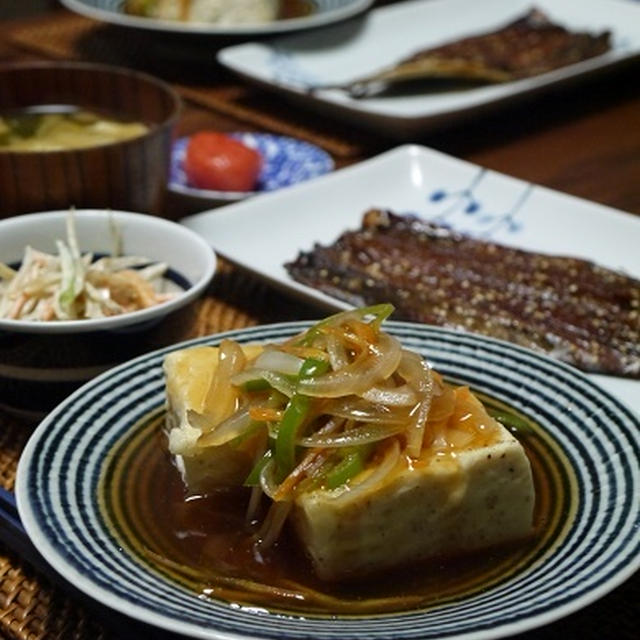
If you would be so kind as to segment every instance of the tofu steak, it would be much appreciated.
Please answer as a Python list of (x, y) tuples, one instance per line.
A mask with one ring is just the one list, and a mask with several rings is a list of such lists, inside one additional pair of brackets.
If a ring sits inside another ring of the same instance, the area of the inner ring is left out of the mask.
[(498, 435), (492, 444), (460, 451), (453, 455), (432, 455), (412, 465), (405, 457), (399, 461), (396, 471), (381, 485), (352, 500), (341, 499), (346, 492), (318, 490), (302, 494), (297, 498), (293, 517), (294, 527), (313, 561), (316, 572), (322, 579), (333, 580), (356, 576), (418, 560), (442, 556), (450, 557), (526, 538), (532, 531), (534, 500), (533, 480), (530, 465), (522, 446), (503, 426), (496, 423)]

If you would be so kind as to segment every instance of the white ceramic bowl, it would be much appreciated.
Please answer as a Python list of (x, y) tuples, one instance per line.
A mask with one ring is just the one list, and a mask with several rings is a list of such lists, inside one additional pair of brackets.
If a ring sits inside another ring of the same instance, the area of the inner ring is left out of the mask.
[[(194, 302), (204, 291), (215, 273), (216, 257), (211, 247), (198, 235), (177, 223), (149, 215), (121, 211), (77, 210), (74, 215), (80, 250), (84, 253), (108, 254), (112, 252), (111, 218), (119, 229), (123, 254), (144, 256), (152, 261), (164, 261), (170, 266), (167, 278), (178, 294), (168, 301), (147, 309), (101, 319), (42, 322), (0, 319), (0, 405), (13, 411), (37, 417), (49, 410), (76, 388), (99, 373), (132, 357), (181, 340), (189, 335), (194, 317)], [(55, 240), (66, 240), (65, 224), (68, 210), (27, 214), (0, 221), (0, 261), (12, 265), (21, 263), (26, 245), (50, 253), (57, 253)]]

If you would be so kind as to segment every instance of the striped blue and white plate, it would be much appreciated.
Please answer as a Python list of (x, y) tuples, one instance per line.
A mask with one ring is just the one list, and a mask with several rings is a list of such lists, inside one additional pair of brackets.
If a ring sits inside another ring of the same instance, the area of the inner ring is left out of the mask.
[(307, 0), (311, 8), (310, 14), (266, 23), (225, 24), (198, 22), (185, 22), (174, 20), (164, 20), (131, 15), (124, 11), (124, 0), (60, 0), (70, 10), (93, 19), (121, 26), (160, 32), (216, 36), (253, 35), (275, 34), (319, 27), (342, 21), (362, 13), (372, 5), (373, 0)]
[[(119, 500), (118, 478), (130, 473), (152, 476), (136, 458), (151, 440), (144, 435), (161, 424), (164, 400), (162, 361), (168, 349), (145, 355), (100, 376), (69, 397), (40, 424), (27, 445), (19, 465), (16, 489), (21, 518), (36, 547), (57, 571), (83, 591), (112, 608), (154, 626), (196, 638), (239, 640), (250, 638), (279, 639), (367, 640), (449, 638), (481, 639), (501, 637), (549, 623), (596, 600), (629, 577), (640, 565), (640, 424), (632, 412), (577, 370), (513, 345), (490, 339), (421, 325), (390, 322), (386, 327), (408, 347), (421, 352), (446, 377), (467, 384), (493, 402), (509, 405), (533, 426), (527, 436), (527, 448), (537, 479), (546, 522), (526, 556), (484, 585), (411, 610), (373, 615), (322, 615), (245, 606), (198, 594), (141, 553), (134, 505)], [(186, 344), (216, 344), (225, 336), (241, 342), (279, 341), (303, 329), (307, 323), (290, 323), (239, 330), (192, 341)]]

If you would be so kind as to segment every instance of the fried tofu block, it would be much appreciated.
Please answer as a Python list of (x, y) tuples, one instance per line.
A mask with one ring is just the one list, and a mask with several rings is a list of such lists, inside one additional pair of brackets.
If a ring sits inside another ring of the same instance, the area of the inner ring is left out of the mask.
[[(253, 464), (254, 451), (250, 439), (239, 446), (226, 445), (204, 448), (197, 446), (202, 430), (189, 421), (189, 412), (193, 411), (205, 417), (215, 410), (217, 399), (208, 397), (208, 391), (218, 366), (219, 348), (210, 346), (199, 346), (171, 352), (166, 356), (163, 364), (166, 383), (167, 412), (165, 424), (169, 449), (188, 489), (191, 494), (203, 492), (218, 486), (242, 484)], [(263, 348), (256, 345), (244, 345), (242, 349), (248, 359), (256, 357)]]
[(501, 424), (497, 436), (490, 445), (443, 455), (430, 455), (411, 465), (403, 458), (381, 485), (352, 500), (337, 499), (337, 492), (319, 489), (297, 496), (293, 517), (295, 530), (308, 552), (319, 577), (326, 580), (338, 580), (418, 560), (441, 556), (449, 557), (528, 537), (532, 530), (534, 490), (530, 464), (520, 443)]

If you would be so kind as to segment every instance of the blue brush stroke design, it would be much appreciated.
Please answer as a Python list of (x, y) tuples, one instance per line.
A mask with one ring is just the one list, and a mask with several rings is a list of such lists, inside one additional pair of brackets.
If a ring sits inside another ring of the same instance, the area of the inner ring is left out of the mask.
[[(430, 207), (438, 206), (442, 207), (439, 213), (432, 215), (426, 214), (426, 218), (433, 223), (448, 227), (463, 226), (465, 231), (471, 230), (466, 222), (470, 220), (473, 224), (474, 230), (479, 237), (490, 238), (502, 229), (514, 234), (521, 232), (524, 227), (524, 223), (518, 216), (533, 189), (533, 184), (527, 183), (517, 195), (512, 206), (505, 211), (495, 211), (485, 205), (476, 195), (476, 190), (488, 174), (488, 169), (480, 168), (467, 185), (459, 189), (451, 191), (443, 188), (437, 188), (427, 194), (426, 201)], [(453, 217), (458, 217), (461, 213), (466, 221), (461, 225), (454, 225)]]

